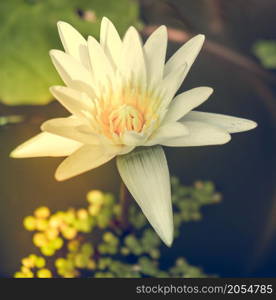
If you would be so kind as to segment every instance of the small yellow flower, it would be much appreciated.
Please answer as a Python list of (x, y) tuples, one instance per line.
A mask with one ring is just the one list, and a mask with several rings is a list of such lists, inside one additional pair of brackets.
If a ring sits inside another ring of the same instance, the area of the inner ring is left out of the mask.
[(44, 258), (42, 257), (37, 257), (36, 261), (35, 262), (35, 266), (38, 268), (43, 268), (46, 264), (46, 262)]
[(104, 200), (104, 195), (101, 191), (97, 190), (90, 190), (92, 191), (88, 192), (87, 197), (87, 201), (92, 204), (96, 204), (100, 205), (103, 204)]
[(88, 213), (86, 209), (79, 209), (77, 212), (77, 217), (82, 220), (86, 220), (88, 217)]
[(52, 240), (56, 238), (59, 234), (59, 231), (54, 227), (49, 227), (45, 232), (46, 237), (50, 240)]
[(33, 241), (34, 245), (38, 247), (42, 247), (48, 244), (48, 240), (44, 233), (35, 233), (33, 237)]
[(33, 268), (35, 266), (35, 262), (31, 259), (28, 257), (24, 258), (22, 260), (22, 265), (25, 267), (29, 268)]
[(67, 226), (68, 227), (66, 227), (62, 229), (62, 233), (64, 237), (65, 238), (69, 240), (71, 240), (75, 238), (77, 234), (77, 230), (75, 228)]
[(50, 217), (49, 222), (50, 227), (55, 228), (61, 227), (59, 226), (62, 224), (62, 220), (59, 216), (55, 215), (54, 215)]
[(50, 211), (48, 207), (42, 206), (44, 207), (40, 207), (35, 210), (34, 215), (38, 218), (48, 218), (50, 215)]
[(48, 221), (44, 219), (37, 219), (36, 222), (36, 226), (37, 230), (41, 231), (45, 231), (48, 227)]
[(32, 216), (28, 216), (24, 218), (23, 223), (24, 228), (29, 231), (34, 231), (36, 228), (36, 219)]
[(52, 274), (50, 270), (48, 269), (44, 268), (37, 271), (37, 277), (40, 278), (52, 278)]
[(88, 208), (88, 210), (91, 216), (95, 216), (98, 215), (99, 211), (100, 213), (101, 206), (99, 205), (90, 205)]

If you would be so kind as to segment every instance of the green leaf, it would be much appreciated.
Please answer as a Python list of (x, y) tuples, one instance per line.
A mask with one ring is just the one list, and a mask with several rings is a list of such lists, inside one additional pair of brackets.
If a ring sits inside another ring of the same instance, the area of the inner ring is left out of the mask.
[(253, 48), (253, 50), (255, 54), (260, 60), (262, 64), (265, 68), (276, 68), (276, 41), (271, 40), (261, 40), (257, 42), (256, 42)]
[(49, 92), (49, 86), (61, 83), (48, 55), (49, 50), (54, 48), (62, 49), (62, 45), (59, 41), (56, 25), (58, 20), (69, 22), (85, 36), (92, 35), (98, 38), (99, 34), (101, 18), (105, 15), (112, 20), (120, 33), (121, 34), (131, 25), (138, 25), (138, 8), (136, 2), (129, 0), (69, 0), (9, 0), (11, 1), (0, 1), (0, 17), (1, 21), (0, 36), (1, 45), (0, 50), (0, 100), (6, 104), (11, 105), (35, 104), (37, 105), (46, 104), (53, 99)]

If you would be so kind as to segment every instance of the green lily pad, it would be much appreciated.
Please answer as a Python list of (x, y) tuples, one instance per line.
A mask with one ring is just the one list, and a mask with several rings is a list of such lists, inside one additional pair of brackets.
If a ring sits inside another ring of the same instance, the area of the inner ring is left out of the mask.
[(84, 36), (92, 35), (98, 38), (99, 34), (101, 18), (105, 15), (112, 20), (120, 33), (121, 34), (131, 25), (138, 25), (138, 8), (136, 2), (129, 0), (57, 0), (10, 0), (0, 2), (0, 18), (1, 22), (0, 33), (0, 101), (9, 105), (40, 105), (49, 103), (52, 99), (48, 89), (52, 85), (59, 84), (60, 80), (50, 60), (48, 52), (52, 48), (62, 49), (57, 32), (56, 24), (58, 20), (66, 21), (78, 29)]

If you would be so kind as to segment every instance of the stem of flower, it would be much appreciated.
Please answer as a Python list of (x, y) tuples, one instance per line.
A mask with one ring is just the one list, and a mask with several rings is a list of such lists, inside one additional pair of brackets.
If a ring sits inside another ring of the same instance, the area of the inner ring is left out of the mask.
[(119, 222), (120, 222), (120, 227), (125, 230), (126, 229), (129, 227), (128, 217), (128, 213), (130, 202), (132, 197), (124, 183), (121, 180), (119, 199), (120, 199), (120, 203), (121, 211)]

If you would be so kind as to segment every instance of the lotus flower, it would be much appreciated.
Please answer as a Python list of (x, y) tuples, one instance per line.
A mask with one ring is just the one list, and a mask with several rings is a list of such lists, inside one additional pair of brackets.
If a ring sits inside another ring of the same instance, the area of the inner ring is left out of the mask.
[(170, 184), (168, 167), (162, 146), (170, 146), (174, 147), (214, 145), (227, 143), (230, 139), (230, 133), (252, 130), (257, 124), (253, 121), (219, 114), (191, 111), (209, 97), (213, 91), (211, 87), (198, 87), (175, 96), (194, 61), (202, 47), (204, 40), (204, 35), (197, 35), (185, 44), (165, 63), (167, 43), (167, 26), (160, 26), (147, 40), (144, 45), (135, 27), (130, 27), (122, 40), (111, 21), (104, 17), (101, 25), (100, 42), (90, 35), (87, 40), (70, 25), (64, 22), (58, 22), (59, 33), (65, 52), (58, 50), (51, 50), (50, 55), (54, 65), (66, 86), (54, 86), (50, 88), (51, 93), (70, 113), (69, 117), (52, 119), (43, 123), (41, 127), (42, 132), (16, 148), (10, 155), (15, 158), (50, 156), (68, 156), (58, 167), (55, 174), (56, 180), (64, 180), (93, 169), (117, 157), (117, 166), (123, 181), (153, 227), (165, 244), (171, 246), (173, 239), (173, 223)]

